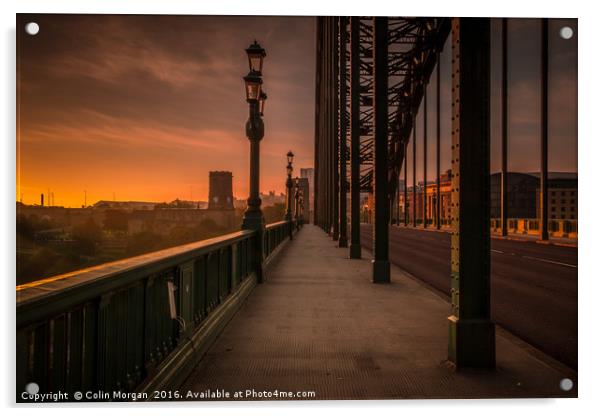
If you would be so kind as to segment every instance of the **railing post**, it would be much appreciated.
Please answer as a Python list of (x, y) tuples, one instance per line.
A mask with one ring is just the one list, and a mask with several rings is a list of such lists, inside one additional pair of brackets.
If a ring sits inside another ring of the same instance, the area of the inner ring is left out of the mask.
[(375, 17), (373, 31), (373, 79), (374, 85), (373, 89), (374, 125), (374, 169), (374, 206), (375, 212), (373, 230), (373, 283), (390, 283), (390, 265), (388, 256), (389, 246), (389, 212), (390, 206), (387, 186), (388, 178), (388, 38), (388, 17)]
[(449, 340), (448, 357), (458, 367), (495, 368), (495, 329), (490, 317), (490, 229), (489, 225), (490, 197), (489, 172), (490, 110), (490, 18), (453, 18), (452, 23), (452, 181), (453, 230), (451, 244), (451, 292), (452, 314), (449, 318)]

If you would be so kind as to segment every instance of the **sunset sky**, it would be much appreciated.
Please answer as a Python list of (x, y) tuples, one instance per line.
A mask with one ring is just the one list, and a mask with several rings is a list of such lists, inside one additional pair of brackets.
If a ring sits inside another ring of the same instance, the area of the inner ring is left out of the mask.
[[(293, 149), (296, 168), (313, 166), (314, 121), (315, 19), (311, 17), (40, 15), (20, 15), (18, 19), (18, 95), (17, 198), (27, 203), (38, 203), (40, 193), (54, 192), (56, 205), (82, 206), (85, 189), (90, 203), (115, 197), (119, 200), (169, 201), (180, 197), (207, 200), (209, 170), (233, 171), (235, 197), (247, 198), (249, 147), (243, 128), (248, 115), (242, 78), (248, 71), (245, 49), (255, 38), (268, 50), (264, 68), (264, 86), (269, 97), (265, 114), (266, 134), (261, 145), (261, 191), (284, 191), (286, 152)], [(535, 172), (538, 168), (539, 100), (539, 20), (512, 19), (510, 23), (510, 170)], [(550, 171), (577, 171), (577, 39), (561, 40), (557, 30), (569, 23), (577, 33), (576, 20), (550, 22)], [(499, 27), (494, 21), (492, 89), (492, 172), (499, 168), (497, 147), (499, 143), (499, 57)], [(443, 53), (442, 76), (442, 171), (447, 168), (449, 156), (449, 43)], [(434, 144), (435, 101), (433, 76), (429, 94), (429, 141)], [(30, 21), (38, 22), (41, 30), (35, 37), (23, 33), (23, 25)], [(422, 158), (422, 114), (418, 115), (418, 159)], [(434, 179), (434, 145), (428, 152), (429, 179)]]
[(261, 145), (261, 191), (284, 191), (286, 153), (290, 148), (296, 154), (295, 168), (313, 166), (314, 40), (314, 18), (182, 16), (21, 15), (20, 22), (37, 21), (41, 27), (37, 36), (21, 35), (18, 53), (20, 64), (18, 142), (18, 199), (22, 191), (25, 203), (38, 203), (40, 192), (54, 191), (56, 204), (75, 206), (83, 205), (84, 189), (88, 194), (88, 203), (101, 199), (112, 200), (114, 191), (117, 200), (171, 201), (177, 197), (189, 199), (191, 186), (193, 198), (207, 200), (209, 170), (228, 170), (233, 172), (235, 197), (248, 198), (249, 144), (243, 129), (249, 113), (242, 77), (249, 71), (244, 49), (256, 38), (267, 50), (264, 72), (264, 86), (269, 97), (265, 115), (266, 133)]

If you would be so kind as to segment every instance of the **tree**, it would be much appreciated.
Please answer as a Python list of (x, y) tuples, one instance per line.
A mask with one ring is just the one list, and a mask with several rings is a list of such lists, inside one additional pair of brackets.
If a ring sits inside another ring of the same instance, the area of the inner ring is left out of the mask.
[(82, 254), (93, 255), (96, 249), (96, 244), (102, 240), (102, 229), (96, 224), (92, 218), (90, 218), (85, 222), (73, 227), (71, 234), (73, 238), (77, 243), (77, 251)]
[(276, 204), (262, 208), (266, 225), (284, 220), (285, 211), (285, 207), (284, 203), (276, 203)]
[(132, 235), (128, 237), (127, 246), (126, 250), (127, 254), (131, 256), (150, 252), (155, 251), (159, 249), (163, 246), (163, 242), (162, 237), (149, 231), (143, 231)]
[(105, 211), (105, 217), (103, 223), (105, 230), (127, 232), (128, 228), (128, 222), (129, 216), (127, 212), (123, 210), (114, 209), (110, 209)]

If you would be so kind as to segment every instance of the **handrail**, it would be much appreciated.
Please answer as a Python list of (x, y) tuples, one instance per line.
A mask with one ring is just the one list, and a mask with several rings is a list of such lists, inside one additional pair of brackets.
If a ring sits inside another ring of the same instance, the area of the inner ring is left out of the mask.
[[(266, 226), (264, 232), (245, 230), (68, 273), (17, 287), (17, 392), (29, 382), (36, 382), (42, 392), (63, 390), (69, 392), (94, 390), (115, 391), (134, 391), (153, 374), (193, 334), (202, 332), (202, 326), (220, 305), (240, 288), (248, 278), (257, 274), (258, 268), (293, 231), (293, 221), (281, 221)], [(257, 239), (260, 235), (263, 240), (263, 250), (256, 250)], [(255, 254), (263, 252), (263, 256), (257, 262)]]
[[(143, 277), (157, 272), (165, 268), (167, 263), (183, 263), (197, 257), (251, 237), (255, 232), (244, 230), (233, 233), (209, 239), (182, 245), (79, 270), (18, 286), (16, 287), (17, 319), (17, 326), (27, 323), (29, 316), (29, 311), (37, 306), (42, 306), (37, 302), (44, 301), (43, 306), (45, 313), (86, 301), (97, 296), (99, 292), (105, 292), (129, 284)], [(55, 304), (66, 299), (67, 303)]]

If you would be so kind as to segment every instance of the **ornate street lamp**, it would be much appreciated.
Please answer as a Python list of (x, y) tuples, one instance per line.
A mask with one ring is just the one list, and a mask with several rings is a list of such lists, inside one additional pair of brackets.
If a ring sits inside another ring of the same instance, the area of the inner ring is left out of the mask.
[(292, 176), (293, 168), (292, 164), (294, 155), (290, 150), (287, 154), (287, 160), (288, 162), (286, 168), (287, 175), (286, 184), (287, 193), (286, 196), (286, 204), (285, 221), (292, 221), (292, 189), (293, 185)]
[(247, 102), (251, 104), (253, 103), (257, 103), (261, 100), (262, 96), (261, 86), (263, 82), (260, 73), (254, 71), (250, 71), (247, 76), (243, 77), (245, 84), (246, 90), (246, 94)]
[(249, 69), (250, 72), (258, 72), (260, 76), (262, 75), (263, 63), (264, 57), (265, 59), (266, 54), (265, 50), (258, 44), (255, 39), (254, 43), (249, 46), (246, 51), (248, 57)]
[(300, 223), (303, 224), (305, 219), (304, 216), (304, 194), (303, 190), (300, 190), (299, 203)]
[(299, 177), (295, 178), (295, 195), (294, 193), (295, 199), (295, 215), (294, 217), (297, 230), (299, 229), (299, 202), (300, 194), (299, 181)]
[(263, 60), (266, 55), (265, 50), (255, 41), (246, 51), (249, 63), (249, 73), (243, 78), (245, 85), (246, 100), (249, 104), (249, 117), (246, 123), (246, 134), (250, 143), (250, 193), (247, 203), (247, 208), (243, 217), (242, 229), (253, 230), (257, 232), (254, 256), (255, 268), (257, 275), (258, 282), (262, 283), (263, 235), (265, 222), (261, 207), (261, 200), (259, 194), (259, 174), (260, 142), (264, 135), (264, 125), (262, 117), (267, 96), (262, 90), (262, 76)]
[(294, 155), (290, 150), (287, 155), (287, 164), (286, 169), (287, 173), (286, 186), (287, 191), (286, 198), (286, 211), (284, 220), (289, 222), (289, 236), (292, 241), (293, 237), (293, 226), (292, 219), (293, 221), (292, 211), (293, 207), (292, 206), (293, 201), (292, 200), (293, 197), (292, 192), (293, 183), (292, 176), (293, 168), (292, 164)]

